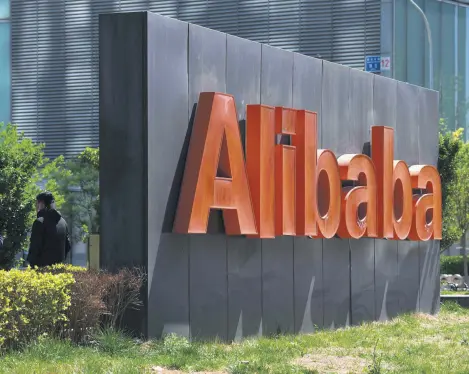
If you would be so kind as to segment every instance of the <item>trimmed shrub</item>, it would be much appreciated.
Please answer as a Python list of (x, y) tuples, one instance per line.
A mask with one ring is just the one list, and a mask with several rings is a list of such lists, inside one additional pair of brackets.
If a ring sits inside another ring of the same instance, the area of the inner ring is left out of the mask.
[(44, 333), (55, 333), (67, 319), (67, 311), (71, 303), (71, 289), (75, 282), (72, 274), (55, 274), (37, 272), (31, 269), (22, 270), (0, 271), (0, 349), (15, 348), (36, 338)]
[(441, 256), (440, 261), (440, 273), (443, 274), (453, 274), (451, 275), (457, 274), (464, 275), (463, 256)]
[(42, 268), (35, 267), (34, 270), (41, 273), (61, 274), (64, 273), (71, 273), (73, 274), (78, 272), (82, 273), (87, 271), (87, 269), (82, 267), (70, 265), (71, 264), (55, 264), (55, 265), (44, 267), (40, 267)]

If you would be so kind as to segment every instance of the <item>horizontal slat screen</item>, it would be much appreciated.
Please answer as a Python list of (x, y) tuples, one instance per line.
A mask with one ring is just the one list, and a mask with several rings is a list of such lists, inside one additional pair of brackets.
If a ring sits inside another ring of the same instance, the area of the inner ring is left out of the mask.
[(12, 41), (12, 119), (27, 135), (36, 141), (45, 142), (47, 156), (54, 157), (60, 154), (69, 157), (81, 151), (85, 146), (98, 146), (98, 73), (98, 17), (99, 13), (138, 11), (147, 10), (260, 42), (362, 69), (365, 55), (380, 54), (380, 0), (175, 0), (11, 0)]

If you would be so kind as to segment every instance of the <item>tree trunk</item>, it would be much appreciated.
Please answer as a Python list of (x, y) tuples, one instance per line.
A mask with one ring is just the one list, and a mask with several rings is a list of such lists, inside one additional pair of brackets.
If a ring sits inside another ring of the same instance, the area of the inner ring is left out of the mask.
[(463, 252), (464, 272), (464, 279), (465, 283), (468, 283), (469, 281), (468, 266), (468, 262), (466, 246), (466, 234), (465, 232), (461, 238), (461, 245)]

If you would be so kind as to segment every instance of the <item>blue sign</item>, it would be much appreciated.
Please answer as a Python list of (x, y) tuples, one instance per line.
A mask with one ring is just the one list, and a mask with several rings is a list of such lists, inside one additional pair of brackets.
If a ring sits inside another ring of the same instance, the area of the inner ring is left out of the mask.
[(365, 59), (365, 71), (367, 72), (371, 72), (375, 73), (376, 72), (380, 72), (381, 58), (380, 56), (366, 56)]

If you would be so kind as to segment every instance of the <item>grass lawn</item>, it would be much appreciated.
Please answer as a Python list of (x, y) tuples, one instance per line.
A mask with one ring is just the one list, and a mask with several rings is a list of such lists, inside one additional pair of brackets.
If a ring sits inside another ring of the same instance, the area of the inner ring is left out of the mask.
[(89, 346), (79, 347), (45, 338), (21, 352), (9, 353), (0, 358), (0, 373), (170, 373), (191, 372), (240, 374), (245, 373), (373, 373), (432, 373), (469, 373), (469, 311), (452, 304), (444, 304), (438, 316), (417, 315), (400, 317), (385, 323), (372, 323), (336, 331), (323, 331), (309, 335), (254, 339), (228, 345), (216, 343), (189, 343), (182, 338), (169, 337), (162, 341), (139, 344), (116, 333), (108, 332), (97, 336), (95, 342)]

